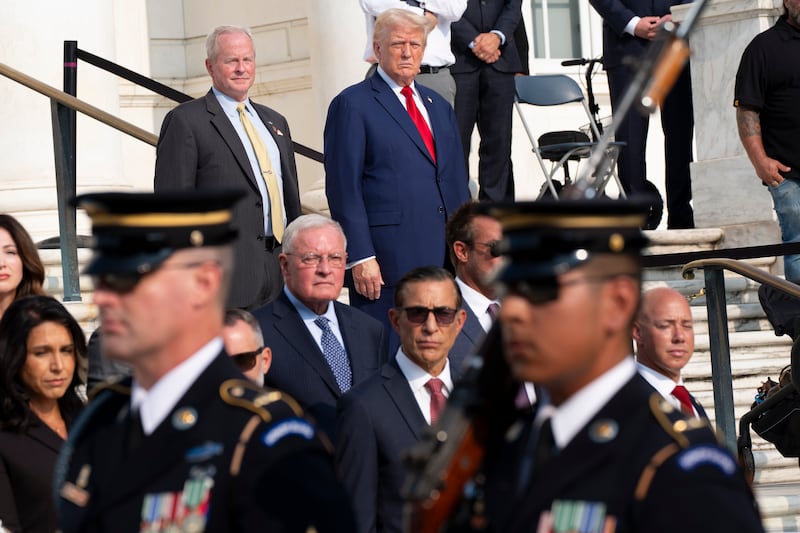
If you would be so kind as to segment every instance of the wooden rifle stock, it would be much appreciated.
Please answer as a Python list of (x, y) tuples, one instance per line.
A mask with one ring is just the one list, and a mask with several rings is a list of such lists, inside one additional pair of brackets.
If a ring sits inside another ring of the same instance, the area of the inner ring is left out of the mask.
[(404, 532), (409, 533), (439, 533), (453, 515), (463, 498), (464, 489), (481, 467), (489, 440), (496, 431), (503, 431), (514, 415), (513, 399), (517, 388), (511, 377), (510, 370), (501, 353), (500, 328), (496, 322), (478, 351), (469, 359), (463, 377), (457, 382), (437, 423), (424, 431), (421, 441), (407, 453), (405, 460), (408, 471), (402, 493), (406, 501), (404, 513)]
[(673, 29), (665, 37), (666, 41), (663, 45), (653, 67), (652, 74), (639, 103), (643, 110), (649, 114), (662, 105), (665, 98), (674, 85), (690, 56), (690, 51), (687, 40), (676, 37)]

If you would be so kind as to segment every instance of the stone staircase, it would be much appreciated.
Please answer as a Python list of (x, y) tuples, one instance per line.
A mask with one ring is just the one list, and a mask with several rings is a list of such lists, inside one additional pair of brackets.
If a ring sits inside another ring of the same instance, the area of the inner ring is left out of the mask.
[[(725, 280), (731, 364), (733, 376), (734, 409), (737, 423), (742, 415), (750, 410), (757, 387), (770, 376), (776, 381), (781, 369), (789, 363), (791, 340), (788, 336), (776, 336), (759, 303), (757, 292), (759, 284), (734, 273), (725, 272)], [(751, 431), (755, 468), (754, 488), (764, 519), (765, 528), (769, 531), (800, 531), (800, 470), (797, 459), (783, 458), (773, 446)], [(687, 386), (703, 405), (714, 424), (714, 406), (706, 302), (703, 292), (704, 280), (702, 272), (698, 272), (693, 281), (681, 278), (680, 268), (646, 269), (644, 276), (644, 289), (660, 286), (669, 286), (688, 296), (695, 296), (690, 302), (695, 325), (695, 354), (683, 373)], [(648, 253), (673, 253), (717, 248), (723, 236), (719, 229), (663, 231), (648, 232), (652, 243)], [(775, 258), (761, 258), (747, 261), (753, 265), (771, 272), (778, 264)]]

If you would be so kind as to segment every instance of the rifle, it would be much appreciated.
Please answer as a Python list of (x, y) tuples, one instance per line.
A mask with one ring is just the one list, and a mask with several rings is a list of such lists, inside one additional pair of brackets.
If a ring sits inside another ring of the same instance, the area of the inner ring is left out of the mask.
[(590, 158), (573, 184), (564, 192), (565, 198), (580, 199), (592, 199), (599, 193), (593, 186), (600, 173), (602, 184), (612, 170), (613, 162), (608, 162), (608, 150), (620, 121), (631, 109), (635, 104), (640, 113), (649, 114), (661, 105), (677, 79), (690, 56), (688, 38), (708, 0), (695, 0), (685, 20), (679, 25), (667, 21), (661, 28), (659, 34), (639, 61), (637, 70), (633, 80), (623, 96), (619, 105), (615, 110), (612, 122), (602, 135)]
[(404, 530), (408, 533), (438, 533), (452, 515), (463, 498), (464, 489), (481, 467), (487, 448), (494, 437), (503, 433), (514, 419), (514, 398), (519, 386), (512, 378), (510, 369), (501, 352), (500, 324), (495, 323), (474, 355), (469, 358), (462, 378), (456, 383), (436, 424), (425, 429), (420, 442), (408, 452), (405, 461), (408, 472), (402, 493), (407, 503), (404, 510)]

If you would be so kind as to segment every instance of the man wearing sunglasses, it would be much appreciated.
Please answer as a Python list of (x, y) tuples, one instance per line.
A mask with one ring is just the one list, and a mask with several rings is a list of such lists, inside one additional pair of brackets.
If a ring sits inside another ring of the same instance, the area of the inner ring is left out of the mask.
[(59, 498), (60, 529), (65, 533), (91, 532), (188, 531), (324, 531), (349, 533), (354, 528), (345, 492), (335, 477), (328, 448), (295, 400), (278, 390), (264, 390), (246, 380), (224, 351), (221, 336), (225, 304), (233, 266), (233, 243), (237, 234), (231, 209), (242, 193), (216, 190), (166, 193), (98, 193), (79, 196), (75, 203), (92, 218), (95, 253), (85, 272), (94, 278), (94, 303), (98, 306), (105, 356), (129, 364), (134, 377), (100, 388), (69, 433), (55, 485)]
[(242, 309), (232, 308), (225, 311), (224, 324), (222, 334), (225, 350), (235, 364), (247, 378), (260, 386), (264, 386), (264, 377), (269, 370), (271, 364), (272, 356), (270, 348), (265, 346), (264, 339), (259, 323), (251, 313)]
[(498, 221), (477, 211), (480, 204), (469, 201), (457, 209), (446, 225), (446, 240), (451, 261), (455, 268), (456, 280), (464, 300), (463, 308), (466, 313), (465, 323), (454, 344), (449, 357), (451, 365), (457, 374), (461, 372), (463, 363), (480, 345), (493, 322), (499, 309), (499, 303), (495, 296), (495, 288), (488, 277), (500, 262), (498, 247), (502, 234), (502, 228)]
[(338, 301), (344, 282), (347, 242), (341, 227), (335, 220), (316, 214), (301, 215), (286, 228), (283, 251), (279, 258), (285, 285), (277, 299), (253, 312), (272, 348), (273, 360), (269, 374), (265, 378), (265, 384), (291, 394), (314, 418), (320, 428), (336, 445), (336, 403), (339, 397), (353, 386), (376, 373), (386, 361), (386, 334), (382, 324), (365, 313)]
[[(499, 288), (504, 294), (500, 313), (501, 347), (514, 380), (535, 382), (543, 391), (534, 414), (527, 419), (527, 430), (514, 433), (498, 427), (494, 448), (487, 445), (484, 518), (491, 522), (491, 530), (511, 533), (535, 531), (665, 531), (699, 532), (716, 531), (763, 532), (752, 494), (734, 458), (720, 445), (706, 420), (689, 418), (663, 399), (638, 372), (631, 351), (631, 330), (640, 300), (640, 251), (647, 243), (640, 230), (648, 205), (636, 201), (598, 199), (593, 201), (564, 200), (498, 205), (489, 210), (504, 225), (504, 265), (498, 274)], [(506, 478), (510, 465), (517, 465), (513, 479)]]
[(349, 490), (356, 516), (357, 533), (402, 531), (402, 501), (400, 490), (406, 473), (401, 459), (404, 453), (418, 441), (424, 427), (436, 421), (453, 386), (448, 354), (465, 318), (460, 292), (450, 273), (440, 267), (421, 267), (406, 274), (399, 280), (394, 296), (396, 306), (390, 310), (389, 320), (399, 336), (401, 344), (394, 359), (385, 365), (380, 372), (341, 398), (338, 405), (338, 423), (339, 439), (336, 450), (337, 470)]

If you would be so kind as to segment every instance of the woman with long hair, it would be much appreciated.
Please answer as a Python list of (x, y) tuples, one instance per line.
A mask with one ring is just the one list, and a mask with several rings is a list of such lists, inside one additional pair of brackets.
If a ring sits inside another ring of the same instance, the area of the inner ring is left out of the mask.
[(53, 533), (57, 528), (56, 513), (53, 501), (52, 477), (57, 456), (72, 423), (83, 405), (77, 389), (81, 384), (78, 369), (85, 365), (86, 351), (85, 336), (79, 325), (61, 303), (51, 297), (34, 295), (16, 299), (8, 308), (0, 321), (0, 518), (2, 525), (13, 533)]
[(21, 224), (13, 216), (6, 214), (0, 214), (0, 318), (14, 300), (27, 295), (44, 295), (43, 286), (45, 270), (33, 240)]

